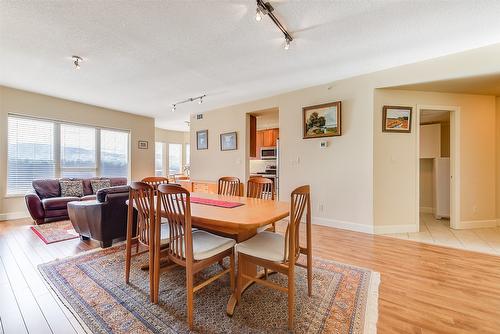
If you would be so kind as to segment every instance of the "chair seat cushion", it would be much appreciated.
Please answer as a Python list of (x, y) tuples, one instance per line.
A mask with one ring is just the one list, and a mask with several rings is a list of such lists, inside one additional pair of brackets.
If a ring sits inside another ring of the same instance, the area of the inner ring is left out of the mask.
[(194, 260), (201, 260), (206, 259), (225, 251), (231, 248), (235, 245), (235, 241), (232, 239), (219, 236), (205, 231), (200, 230), (196, 230), (192, 232), (193, 244), (193, 256)]
[(236, 245), (236, 251), (244, 254), (258, 258), (280, 263), (284, 261), (284, 250), (285, 240), (284, 236), (278, 233), (264, 231), (259, 233), (253, 237), (243, 242)]
[(80, 201), (80, 197), (53, 197), (51, 198), (46, 198), (42, 200), (42, 204), (45, 210), (47, 210), (66, 209), (67, 205), (68, 202), (75, 201)]

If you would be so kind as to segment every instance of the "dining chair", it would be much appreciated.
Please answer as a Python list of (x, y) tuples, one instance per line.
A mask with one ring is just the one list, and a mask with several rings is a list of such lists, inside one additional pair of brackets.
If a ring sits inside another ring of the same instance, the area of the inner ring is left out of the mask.
[[(186, 268), (187, 310), (187, 320), (190, 330), (193, 326), (193, 305), (194, 293), (230, 272), (230, 289), (234, 292), (235, 265), (234, 250), (235, 240), (223, 237), (200, 230), (192, 230), (190, 199), (190, 192), (181, 187), (172, 185), (159, 185), (158, 190), (158, 196), (156, 212), (161, 212), (162, 216), (167, 218), (170, 233), (169, 237), (168, 258), (174, 263)], [(195, 286), (194, 281), (194, 275), (204, 269), (226, 258), (230, 257), (230, 266)], [(155, 257), (154, 266), (156, 272), (159, 272), (159, 257)], [(160, 215), (157, 215), (156, 236), (158, 234)], [(154, 302), (158, 303), (158, 290), (155, 289)], [(155, 254), (161, 249), (155, 244)], [(156, 286), (159, 286), (159, 276), (157, 276)]]
[(247, 197), (254, 198), (274, 200), (274, 185), (273, 181), (267, 178), (256, 176), (257, 177), (252, 177), (248, 179), (247, 186)]
[[(292, 331), (294, 322), (295, 296), (295, 265), (307, 268), (308, 296), (312, 296), (312, 264), (311, 219), (310, 189), (309, 185), (305, 185), (294, 190), (291, 194), (291, 202), (290, 219), (284, 236), (278, 233), (264, 231), (245, 241), (236, 245), (236, 249), (238, 256), (238, 270), (236, 294), (238, 302), (241, 298), (243, 279), (247, 280), (288, 293), (288, 328)], [(254, 277), (244, 274), (242, 270), (244, 263), (251, 263), (287, 275), (288, 281), (288, 286), (284, 287), (258, 277)], [(300, 247), (299, 240), (300, 223), (306, 210), (306, 247)], [(307, 256), (306, 266), (297, 262), (301, 253)]]
[[(274, 200), (274, 182), (270, 179), (259, 176), (255, 176), (248, 179), (247, 185), (247, 197), (254, 198), (270, 200)], [(260, 228), (258, 230), (259, 233), (265, 230), (275, 232), (276, 228), (275, 222), (271, 224)]]
[(218, 194), (220, 195), (233, 196), (241, 196), (240, 190), (241, 186), (240, 185), (241, 183), (239, 178), (235, 177), (221, 177), (218, 181)]
[(151, 185), (154, 189), (156, 191), (158, 186), (161, 184), (169, 183), (169, 179), (165, 177), (157, 176), (152, 176), (148, 177), (145, 177), (140, 181), (148, 184)]
[[(156, 221), (154, 211), (154, 196), (155, 190), (152, 186), (144, 182), (132, 182), (130, 185), (127, 226), (126, 249), (125, 272), (125, 282), (129, 284), (131, 264), (131, 258), (144, 253), (148, 252), (150, 297), (152, 302), (155, 288), (154, 283), (154, 273), (153, 269), (154, 261), (154, 239), (155, 227)], [(161, 233), (159, 237), (163, 244), (167, 243), (169, 234), (167, 225), (161, 229)], [(134, 224), (134, 207), (137, 212), (137, 221), (135, 234), (133, 230)], [(147, 249), (139, 251), (139, 245), (143, 246)], [(133, 243), (135, 246), (135, 253), (132, 254)], [(160, 242), (157, 244), (160, 246)]]

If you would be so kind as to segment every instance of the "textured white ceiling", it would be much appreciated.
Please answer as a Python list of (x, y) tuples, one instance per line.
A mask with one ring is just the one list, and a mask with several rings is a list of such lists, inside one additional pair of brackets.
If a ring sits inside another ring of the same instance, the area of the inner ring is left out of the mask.
[[(500, 1), (463, 0), (449, 1), (424, 0), (414, 1), (271, 1), (278, 15), (295, 39), (289, 51), (282, 49), (283, 37), (266, 16), (259, 24), (254, 19), (255, 1), (17, 1), (1, 0), (0, 5), (0, 84), (115, 109), (154, 117), (158, 127), (184, 130), (190, 114), (338, 79), (444, 55), (500, 42)], [(203, 106), (196, 103), (180, 105), (174, 114), (170, 110), (173, 102), (204, 93), (208, 95)], [(80, 71), (73, 70), (70, 57), (74, 54), (82, 56), (85, 60)]]

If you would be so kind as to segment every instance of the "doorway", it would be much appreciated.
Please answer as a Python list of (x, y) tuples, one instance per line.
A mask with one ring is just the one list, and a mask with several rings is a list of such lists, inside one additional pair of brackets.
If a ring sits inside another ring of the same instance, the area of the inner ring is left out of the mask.
[(419, 231), (429, 229), (429, 224), (440, 225), (455, 229), (459, 227), (459, 201), (460, 197), (459, 186), (459, 108), (455, 107), (431, 106), (417, 106), (417, 125), (416, 129), (417, 137), (417, 187), (418, 191), (416, 195), (417, 201), (417, 219)]

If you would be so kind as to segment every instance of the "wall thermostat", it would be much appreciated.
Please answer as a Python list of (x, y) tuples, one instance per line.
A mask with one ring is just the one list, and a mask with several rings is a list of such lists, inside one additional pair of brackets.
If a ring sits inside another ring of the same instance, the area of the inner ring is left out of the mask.
[(326, 141), (320, 141), (320, 148), (326, 148), (328, 146), (328, 142)]

